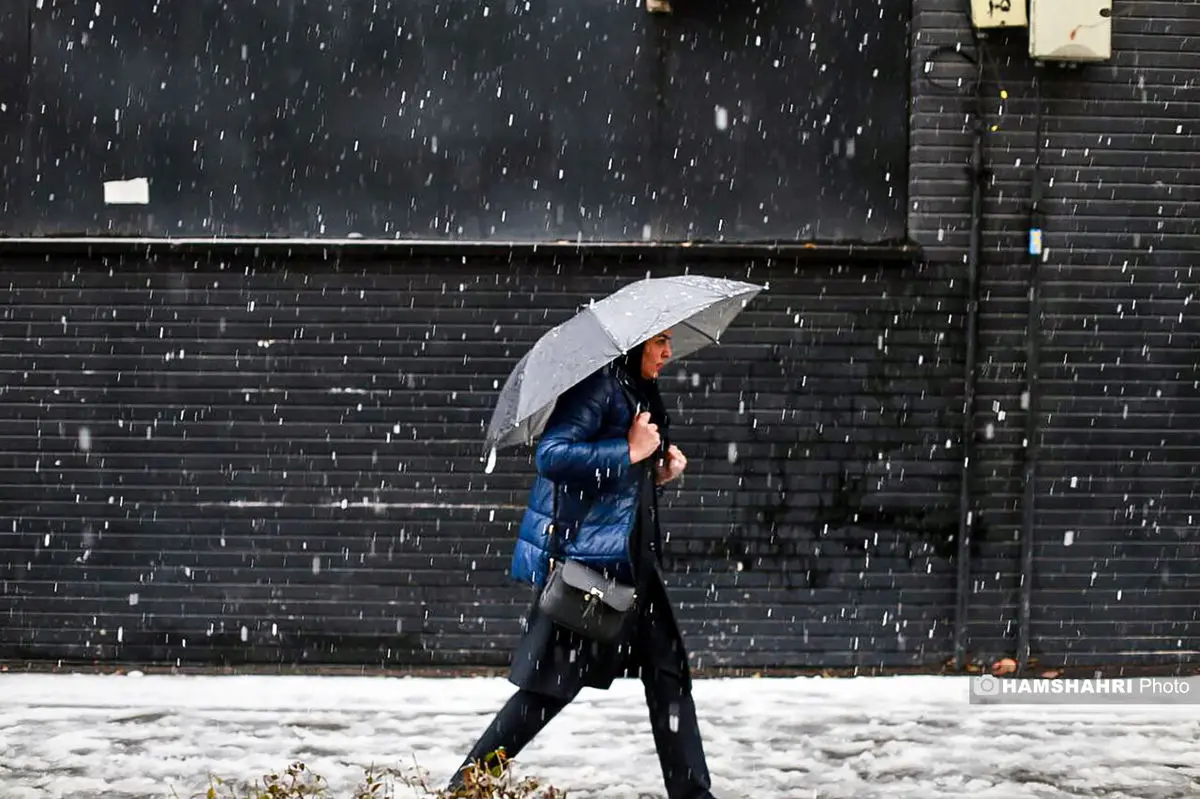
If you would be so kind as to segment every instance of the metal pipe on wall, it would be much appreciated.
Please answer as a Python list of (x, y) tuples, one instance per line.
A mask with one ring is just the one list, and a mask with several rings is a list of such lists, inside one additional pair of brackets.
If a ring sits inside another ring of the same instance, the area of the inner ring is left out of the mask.
[(961, 481), (960, 485), (957, 559), (956, 614), (954, 637), (954, 670), (962, 670), (966, 657), (966, 632), (968, 623), (972, 534), (974, 518), (971, 485), (971, 469), (974, 456), (974, 416), (977, 380), (978, 315), (979, 299), (978, 273), (982, 246), (983, 212), (983, 186), (987, 173), (984, 163), (984, 144), (985, 126), (982, 109), (982, 57), (980, 57), (973, 122), (972, 156), (968, 169), (972, 180), (971, 223), (966, 282), (966, 319), (963, 398)]
[[(977, 387), (978, 316), (979, 306), (979, 269), (982, 250), (983, 216), (983, 191), (988, 172), (984, 160), (984, 140), (986, 129), (984, 114), (984, 66), (986, 61), (985, 42), (973, 27), (976, 74), (971, 112), (972, 140), (971, 159), (967, 169), (971, 184), (970, 233), (965, 286), (965, 343), (961, 443), (962, 447), (957, 538), (956, 608), (953, 642), (955, 671), (961, 671), (965, 665), (969, 607), (972, 541), (974, 514), (971, 475), (974, 458), (975, 431), (974, 416)], [(969, 5), (964, 12), (970, 17)]]
[(1028, 240), (1028, 316), (1026, 336), (1026, 387), (1022, 399), (1025, 410), (1024, 457), (1022, 507), (1020, 594), (1017, 667), (1019, 671), (1027, 670), (1032, 652), (1031, 636), (1032, 586), (1034, 565), (1033, 542), (1035, 527), (1037, 463), (1039, 455), (1039, 367), (1041, 330), (1040, 319), (1040, 263), (1043, 251), (1042, 240), (1043, 213), (1041, 204), (1043, 191), (1041, 172), (1041, 158), (1043, 146), (1042, 101), (1039, 76), (1035, 74), (1033, 81), (1036, 105), (1035, 148), (1031, 177)]

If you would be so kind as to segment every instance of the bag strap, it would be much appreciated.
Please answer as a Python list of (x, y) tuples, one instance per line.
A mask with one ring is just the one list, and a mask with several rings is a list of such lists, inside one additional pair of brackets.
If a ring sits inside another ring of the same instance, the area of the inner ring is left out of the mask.
[[(550, 542), (547, 561), (547, 574), (560, 553), (559, 549), (560, 539), (559, 539), (557, 522), (559, 498), (559, 485), (556, 481), (551, 483), (552, 493), (552, 508), (550, 521), (548, 527)], [(622, 392), (633, 408), (635, 417), (640, 407), (640, 403), (630, 390), (617, 375), (612, 375)]]
[(552, 495), (552, 507), (551, 518), (548, 527), (550, 542), (550, 549), (548, 554), (547, 573), (557, 557), (559, 548), (558, 546), (559, 540), (557, 524), (558, 508), (558, 495), (559, 487), (557, 481), (551, 483)]

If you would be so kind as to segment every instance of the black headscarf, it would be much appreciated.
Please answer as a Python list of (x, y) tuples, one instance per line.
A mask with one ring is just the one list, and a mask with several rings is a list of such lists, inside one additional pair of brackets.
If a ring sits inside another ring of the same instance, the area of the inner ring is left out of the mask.
[(629, 390), (638, 406), (634, 413), (649, 411), (651, 415), (651, 422), (657, 425), (661, 443), (656, 459), (664, 457), (669, 445), (669, 437), (668, 432), (670, 421), (657, 384), (657, 380), (644, 378), (641, 371), (644, 344), (639, 344), (614, 361), (615, 373), (622, 384)]

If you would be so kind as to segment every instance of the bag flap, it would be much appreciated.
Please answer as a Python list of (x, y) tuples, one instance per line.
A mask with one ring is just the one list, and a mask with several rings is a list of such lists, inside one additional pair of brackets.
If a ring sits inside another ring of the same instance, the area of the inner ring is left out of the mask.
[(567, 560), (561, 564), (561, 576), (564, 583), (579, 591), (592, 594), (605, 604), (618, 611), (624, 612), (632, 607), (636, 594), (634, 586), (627, 586), (606, 578), (599, 573), (579, 563)]

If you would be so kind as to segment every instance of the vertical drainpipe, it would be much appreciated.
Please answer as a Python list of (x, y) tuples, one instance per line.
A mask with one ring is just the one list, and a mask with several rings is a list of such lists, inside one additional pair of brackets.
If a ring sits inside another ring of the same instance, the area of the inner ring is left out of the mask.
[(1026, 386), (1022, 400), (1025, 407), (1024, 458), (1023, 481), (1021, 545), (1020, 599), (1017, 664), (1021, 673), (1027, 669), (1031, 655), (1031, 597), (1033, 577), (1037, 463), (1039, 455), (1039, 369), (1041, 326), (1040, 305), (1040, 264), (1043, 250), (1042, 237), (1043, 215), (1041, 204), (1043, 189), (1041, 174), (1041, 158), (1043, 146), (1042, 103), (1039, 76), (1035, 74), (1033, 81), (1036, 102), (1035, 151), (1031, 175), (1028, 244), (1028, 314), (1026, 338)]
[(983, 188), (988, 172), (984, 163), (983, 72), (984, 57), (980, 51), (977, 56), (977, 74), (972, 121), (972, 152), (968, 171), (972, 185), (970, 234), (966, 281), (966, 316), (964, 377), (963, 386), (962, 452), (957, 543), (956, 605), (954, 635), (954, 670), (962, 671), (966, 657), (966, 637), (970, 583), (972, 534), (974, 518), (970, 475), (973, 463), (975, 431), (974, 416), (977, 382), (978, 316), (979, 298), (979, 265), (982, 249), (983, 215)]

